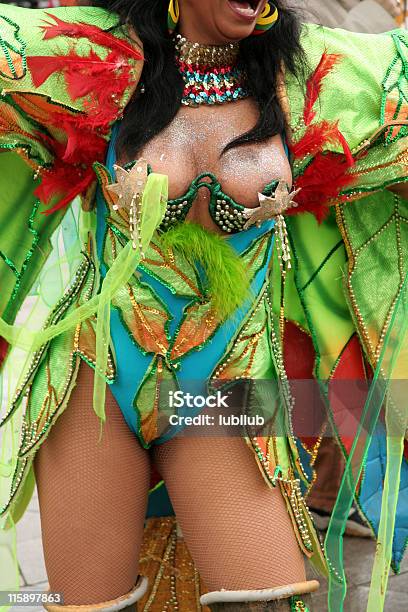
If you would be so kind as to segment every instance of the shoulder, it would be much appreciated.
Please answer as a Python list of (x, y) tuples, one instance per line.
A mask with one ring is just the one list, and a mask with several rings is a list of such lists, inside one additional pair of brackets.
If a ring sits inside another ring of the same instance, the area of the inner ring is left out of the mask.
[[(407, 84), (406, 69), (408, 58), (408, 32), (398, 29), (382, 34), (353, 33), (342, 29), (333, 29), (307, 23), (303, 28), (302, 43), (306, 58), (306, 83), (301, 83), (289, 74), (286, 81), (287, 93), (291, 108), (291, 123), (293, 127), (302, 122), (308, 102), (308, 96), (314, 98), (313, 122), (320, 121), (337, 122), (351, 149), (354, 148), (388, 121), (387, 112), (392, 107), (394, 96), (398, 97)], [(333, 150), (341, 151), (341, 145), (333, 145)]]
[[(53, 66), (56, 72), (67, 72), (69, 68), (69, 61), (79, 57), (84, 61), (88, 59), (98, 61), (102, 70), (104, 62), (107, 70), (112, 67), (112, 59), (125, 59), (130, 66), (143, 58), (142, 42), (134, 35), (131, 36), (127, 29), (121, 25), (116, 14), (97, 7), (60, 7), (52, 9), (28, 9), (0, 3), (0, 78), (16, 82), (12, 85), (20, 90), (39, 86), (35, 73), (41, 60), (46, 73), (46, 57), (59, 59), (60, 66), (54, 61)], [(77, 68), (85, 70), (84, 66)], [(87, 66), (90, 71), (91, 64)]]
[(304, 24), (302, 31), (302, 45), (308, 57), (312, 63), (325, 51), (340, 53), (351, 61), (358, 61), (359, 58), (366, 58), (370, 55), (373, 55), (375, 59), (375, 64), (382, 64), (384, 60), (380, 55), (383, 51), (388, 55), (395, 47), (395, 37), (408, 41), (408, 32), (401, 29), (397, 29), (387, 32), (374, 34), (366, 33), (359, 33), (339, 28), (330, 28), (314, 24)]
[[(94, 122), (99, 115), (102, 124), (110, 123), (120, 115), (137, 85), (143, 67), (143, 49), (140, 40), (121, 25), (117, 15), (96, 7), (61, 7), (53, 9), (26, 9), (0, 3), (0, 91), (5, 95), (20, 97), (16, 104), (21, 104), (21, 96), (35, 96), (36, 107), (40, 97), (52, 104), (88, 115), (92, 114)], [(50, 115), (47, 108), (47, 120)], [(34, 118), (38, 121), (38, 112)]]
[[(119, 20), (116, 14), (97, 7), (85, 7), (76, 6), (41, 9), (29, 9), (7, 4), (0, 3), (0, 31), (2, 36), (7, 35), (7, 31), (18, 30), (18, 34), (27, 40), (42, 40), (41, 29), (44, 29), (45, 23), (54, 18), (65, 23), (78, 23), (82, 22), (88, 25), (95, 26), (105, 30), (113, 28), (119, 24)], [(70, 36), (66, 30), (65, 35)], [(37, 28), (41, 28), (39, 32)]]
[(380, 176), (386, 154), (389, 183), (407, 174), (401, 163), (407, 146), (408, 121), (407, 84), (408, 39), (406, 31), (394, 30), (384, 34), (359, 34), (309, 24), (303, 29), (302, 42), (306, 58), (305, 79), (296, 78), (289, 73), (285, 77), (282, 98), (287, 107), (288, 139), (292, 155), (296, 186), (303, 189), (296, 201), (304, 201), (303, 210), (311, 210), (320, 219), (327, 213), (327, 203), (339, 201), (341, 194), (348, 198), (382, 188), (384, 181)]
[(117, 15), (95, 7), (62, 7), (54, 9), (34, 10), (0, 4), (0, 148), (11, 142), (28, 163), (33, 164), (43, 180), (35, 193), (42, 202), (50, 202), (57, 193), (64, 196), (58, 202), (59, 207), (64, 206), (80, 193), (85, 193), (94, 178), (92, 163), (103, 160), (113, 124), (120, 118), (138, 83), (143, 65), (143, 51), (140, 41), (119, 23)]

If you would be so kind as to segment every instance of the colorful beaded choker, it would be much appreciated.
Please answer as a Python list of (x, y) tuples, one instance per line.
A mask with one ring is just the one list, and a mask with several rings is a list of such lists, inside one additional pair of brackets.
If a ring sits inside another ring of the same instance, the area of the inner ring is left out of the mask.
[(235, 101), (249, 96), (245, 86), (243, 73), (237, 65), (239, 43), (230, 43), (226, 45), (204, 45), (197, 43), (192, 43), (180, 35), (176, 35), (176, 60), (185, 85), (182, 100), (182, 105), (195, 107), (205, 104), (212, 105)]

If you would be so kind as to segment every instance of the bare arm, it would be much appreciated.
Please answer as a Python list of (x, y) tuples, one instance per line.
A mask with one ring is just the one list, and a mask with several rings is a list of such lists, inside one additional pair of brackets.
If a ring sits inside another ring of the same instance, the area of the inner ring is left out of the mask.
[(408, 183), (400, 183), (390, 186), (388, 189), (393, 192), (399, 195), (403, 198), (408, 200)]

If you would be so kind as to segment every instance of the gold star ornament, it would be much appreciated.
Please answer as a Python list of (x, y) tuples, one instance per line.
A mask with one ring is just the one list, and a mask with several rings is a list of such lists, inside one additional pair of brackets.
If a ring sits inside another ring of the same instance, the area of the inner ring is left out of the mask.
[(260, 206), (252, 209), (245, 208), (244, 213), (248, 220), (243, 228), (246, 229), (255, 224), (259, 227), (263, 221), (275, 219), (275, 235), (279, 256), (280, 265), (282, 272), (287, 268), (291, 269), (291, 261), (290, 248), (287, 230), (284, 215), (287, 210), (298, 206), (294, 199), (301, 189), (290, 191), (287, 182), (282, 179), (278, 183), (273, 196), (266, 196), (262, 194), (258, 194)]
[(119, 208), (124, 208), (130, 210), (130, 205), (135, 195), (142, 194), (144, 188), (147, 180), (147, 163), (144, 159), (139, 159), (130, 170), (128, 170), (116, 164), (113, 166), (115, 173), (117, 182), (112, 184), (107, 187), (108, 191), (117, 196), (119, 201), (117, 205), (115, 205), (115, 210), (119, 210)]
[(128, 170), (116, 164), (113, 166), (116, 176), (116, 182), (108, 186), (106, 189), (116, 197), (116, 202), (113, 206), (114, 211), (122, 209), (128, 211), (129, 217), (129, 230), (132, 241), (132, 245), (134, 249), (139, 248), (141, 256), (144, 257), (141, 240), (141, 227), (142, 197), (148, 176), (147, 161), (139, 158), (130, 170)]
[(283, 215), (288, 209), (299, 206), (294, 200), (300, 189), (289, 191), (288, 183), (284, 180), (280, 180), (274, 192), (273, 196), (266, 196), (258, 192), (258, 196), (260, 205), (255, 208), (245, 208), (244, 213), (245, 217), (248, 219), (244, 227), (246, 229), (255, 224), (259, 226), (263, 222), (267, 220), (276, 219), (279, 215)]

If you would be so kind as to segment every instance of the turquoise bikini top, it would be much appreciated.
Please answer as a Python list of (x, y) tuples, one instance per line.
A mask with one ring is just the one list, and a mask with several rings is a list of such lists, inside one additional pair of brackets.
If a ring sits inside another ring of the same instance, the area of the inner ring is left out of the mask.
[[(166, 212), (163, 220), (160, 226), (160, 230), (165, 231), (175, 224), (185, 221), (186, 218), (201, 188), (207, 188), (210, 193), (209, 211), (212, 219), (225, 233), (235, 233), (243, 230), (248, 218), (245, 213), (248, 209), (243, 205), (237, 202), (231, 197), (223, 192), (221, 185), (214, 174), (210, 173), (201, 173), (192, 181), (186, 193), (178, 198), (168, 200)], [(272, 196), (280, 180), (274, 180), (265, 185), (261, 194), (267, 196)], [(110, 144), (110, 151), (114, 153), (116, 140), (119, 129), (118, 122), (114, 127)], [(130, 170), (137, 161), (131, 161), (124, 165), (124, 169)], [(288, 148), (284, 139), (285, 152), (288, 156)], [(150, 165), (148, 165), (148, 174), (153, 171)]]

